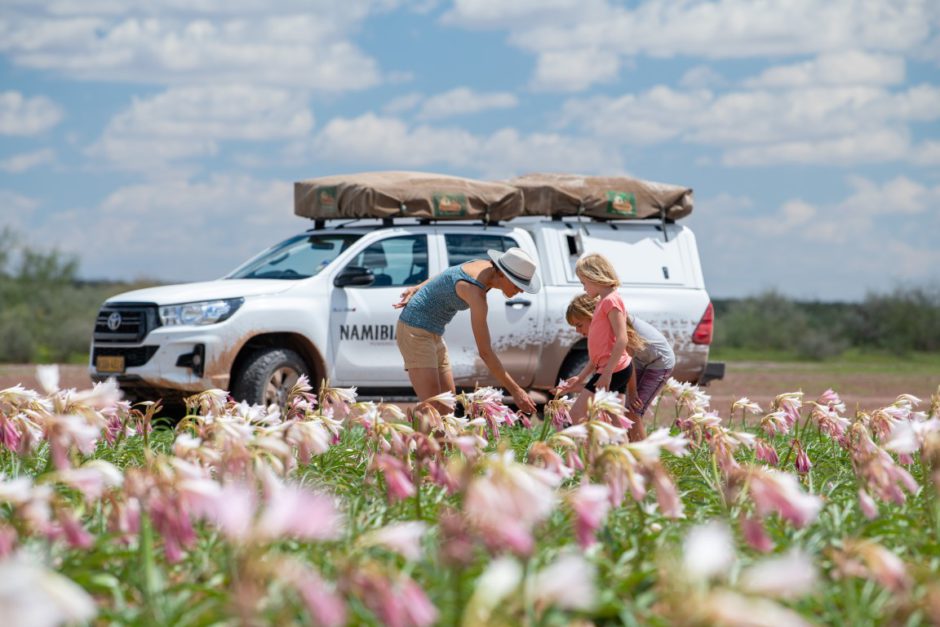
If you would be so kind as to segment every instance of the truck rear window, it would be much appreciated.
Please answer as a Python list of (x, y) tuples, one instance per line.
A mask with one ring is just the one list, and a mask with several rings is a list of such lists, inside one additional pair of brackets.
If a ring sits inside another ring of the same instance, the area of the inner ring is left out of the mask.
[(493, 249), (503, 252), (510, 248), (518, 245), (514, 239), (508, 236), (473, 233), (449, 233), (444, 235), (448, 258), (447, 266), (461, 265), (471, 259), (489, 259), (486, 251)]
[(263, 252), (247, 262), (224, 278), (230, 279), (273, 279), (296, 280), (312, 277), (317, 274), (362, 235), (352, 233), (330, 234), (299, 235), (284, 241)]

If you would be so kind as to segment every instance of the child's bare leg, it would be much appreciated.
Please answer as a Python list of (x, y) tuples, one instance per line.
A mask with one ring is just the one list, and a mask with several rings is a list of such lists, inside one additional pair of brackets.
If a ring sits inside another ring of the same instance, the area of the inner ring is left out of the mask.
[(592, 394), (589, 390), (584, 389), (579, 394), (570, 411), (571, 418), (573, 424), (578, 424), (586, 421), (587, 415), (587, 404), (589, 399)]
[(637, 415), (637, 413), (628, 409), (627, 413), (627, 417), (633, 421), (633, 424), (628, 432), (628, 437), (629, 441), (634, 442), (645, 439), (646, 435), (645, 428), (643, 422), (642, 416)]

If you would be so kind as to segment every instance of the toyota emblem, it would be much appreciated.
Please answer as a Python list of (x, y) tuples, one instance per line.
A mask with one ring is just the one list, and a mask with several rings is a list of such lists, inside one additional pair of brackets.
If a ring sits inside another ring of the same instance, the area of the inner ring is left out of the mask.
[(115, 311), (110, 314), (107, 320), (107, 327), (112, 331), (117, 331), (122, 323), (122, 317), (119, 312)]

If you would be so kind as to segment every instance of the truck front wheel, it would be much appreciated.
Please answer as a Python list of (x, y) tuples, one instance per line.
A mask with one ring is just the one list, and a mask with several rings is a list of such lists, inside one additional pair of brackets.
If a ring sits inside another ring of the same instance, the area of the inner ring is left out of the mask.
[(301, 375), (310, 375), (308, 367), (302, 358), (294, 350), (278, 348), (267, 348), (260, 350), (249, 357), (238, 374), (233, 389), (233, 395), (236, 400), (245, 401), (251, 404), (275, 405), (284, 407), (290, 391)]

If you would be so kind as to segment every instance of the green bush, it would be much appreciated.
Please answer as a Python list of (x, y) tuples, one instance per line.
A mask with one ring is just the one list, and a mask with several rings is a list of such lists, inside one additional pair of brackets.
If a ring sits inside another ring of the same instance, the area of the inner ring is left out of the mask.
[(854, 317), (848, 323), (848, 336), (853, 345), (860, 347), (869, 346), (897, 353), (905, 353), (911, 351), (922, 351), (931, 352), (940, 350), (940, 287), (916, 287), (912, 288), (899, 288), (888, 294), (869, 294)]
[(11, 230), (0, 231), (0, 352), (0, 362), (10, 363), (47, 362), (75, 362), (87, 356), (97, 312), (104, 300), (113, 295), (142, 285), (113, 282), (84, 282), (77, 280), (77, 260), (56, 251), (46, 252), (34, 250), (21, 243)]

